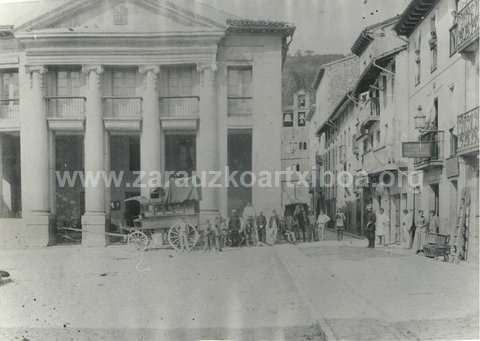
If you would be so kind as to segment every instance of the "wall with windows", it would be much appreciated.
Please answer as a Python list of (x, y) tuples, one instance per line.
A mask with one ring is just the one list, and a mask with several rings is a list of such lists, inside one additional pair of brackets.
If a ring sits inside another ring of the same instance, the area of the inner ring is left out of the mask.
[[(456, 218), (449, 213), (455, 210), (451, 206), (451, 198), (455, 197), (461, 189), (452, 185), (459, 177), (447, 177), (445, 162), (450, 157), (455, 155), (455, 140), (457, 115), (466, 111), (466, 62), (459, 53), (451, 53), (450, 29), (454, 23), (454, 18), (452, 14), (456, 9), (456, 1), (446, 1), (439, 1), (433, 9), (419, 24), (409, 37), (410, 44), (408, 50), (410, 69), (416, 71), (411, 73), (408, 81), (409, 93), (409, 130), (413, 132), (414, 140), (420, 139), (420, 133), (415, 131), (414, 116), (425, 116), (429, 129), (438, 129), (437, 137), (436, 157), (444, 163), (439, 167), (429, 167), (423, 170), (425, 182), (419, 206), (426, 212), (438, 206), (441, 229), (441, 233), (450, 233), (451, 227), (456, 225)], [(432, 197), (436, 192), (431, 189), (438, 190), (439, 199), (436, 204)]]

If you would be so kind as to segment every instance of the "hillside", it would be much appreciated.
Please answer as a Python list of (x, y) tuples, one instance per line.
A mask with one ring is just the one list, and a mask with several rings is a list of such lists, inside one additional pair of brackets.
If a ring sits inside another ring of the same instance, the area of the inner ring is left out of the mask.
[(311, 86), (315, 78), (317, 73), (322, 65), (343, 57), (343, 55), (337, 54), (329, 54), (323, 55), (308, 53), (312, 51), (307, 51), (303, 55), (299, 50), (293, 55), (288, 55), (284, 64), (282, 86), (282, 105), (284, 106), (291, 105), (293, 100), (293, 94), (300, 89), (309, 89)]

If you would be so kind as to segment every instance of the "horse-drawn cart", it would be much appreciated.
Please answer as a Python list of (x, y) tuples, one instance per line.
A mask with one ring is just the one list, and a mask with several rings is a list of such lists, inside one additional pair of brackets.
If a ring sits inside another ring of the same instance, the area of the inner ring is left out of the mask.
[(152, 193), (152, 197), (158, 198), (149, 199), (142, 197), (135, 197), (126, 200), (130, 201), (135, 200), (139, 202), (140, 206), (140, 214), (138, 218), (134, 220), (134, 226), (128, 229), (127, 245), (135, 245), (137, 249), (144, 250), (150, 247), (155, 247), (159, 248), (169, 246), (176, 250), (189, 251), (193, 249), (197, 243), (199, 238), (198, 228), (199, 224), (199, 215), (198, 202), (200, 197), (200, 193), (198, 188), (192, 184), (192, 179), (182, 179), (177, 181), (170, 181), (169, 186), (164, 189), (158, 189)]

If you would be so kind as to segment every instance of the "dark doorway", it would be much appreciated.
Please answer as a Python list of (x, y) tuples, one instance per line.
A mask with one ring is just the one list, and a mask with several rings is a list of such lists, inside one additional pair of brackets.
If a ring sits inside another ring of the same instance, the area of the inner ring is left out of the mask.
[(177, 134), (173, 135), (165, 135), (165, 170), (168, 172), (187, 172), (190, 176), (196, 169), (196, 136), (192, 134)]
[[(236, 209), (240, 214), (247, 203), (252, 203), (252, 186), (243, 186), (240, 182), (243, 173), (252, 171), (252, 129), (230, 129), (228, 132), (228, 166), (231, 173), (237, 171), (235, 178), (234, 176), (235, 181), (239, 186), (233, 186), (231, 183), (228, 188), (228, 211), (229, 215), (233, 209)], [(244, 177), (246, 185), (251, 182), (249, 177)]]
[[(56, 227), (54, 235), (54, 244), (71, 244), (80, 243), (82, 236), (80, 232), (59, 229), (58, 227), (81, 228), (81, 218), (85, 212), (85, 205), (84, 190), (80, 175), (84, 170), (84, 149), (83, 136), (77, 135), (70, 136), (64, 135), (57, 135), (55, 138), (55, 199)], [(67, 176), (77, 181), (63, 183), (58, 181), (58, 175)]]

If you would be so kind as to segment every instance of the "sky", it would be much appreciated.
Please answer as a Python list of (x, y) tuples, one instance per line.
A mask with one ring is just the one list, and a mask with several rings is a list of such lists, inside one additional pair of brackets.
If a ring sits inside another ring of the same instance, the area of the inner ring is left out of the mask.
[[(226, 11), (241, 17), (256, 19), (266, 19), (284, 21), (294, 24), (297, 29), (295, 33), (293, 42), (290, 47), (290, 53), (295, 53), (298, 49), (305, 50), (311, 50), (321, 54), (329, 54), (334, 53), (347, 54), (354, 41), (364, 27), (386, 19), (401, 13), (406, 7), (410, 0), (195, 0)], [(18, 11), (11, 10), (15, 13), (2, 13), (0, 6), (0, 19), (8, 19), (12, 16), (22, 8), (28, 8), (33, 3), (38, 3), (38, 0), (0, 0), (0, 5), (9, 3), (18, 6)], [(57, 2), (54, 0), (49, 0), (44, 2)]]
[(239, 16), (255, 19), (266, 19), (286, 21), (294, 24), (297, 28), (290, 50), (292, 54), (298, 49), (305, 50), (312, 50), (317, 53), (326, 54), (334, 53), (347, 54), (356, 38), (364, 27), (384, 20), (396, 15), (401, 14), (408, 4), (410, 0), (199, 0), (214, 7), (222, 9)]

